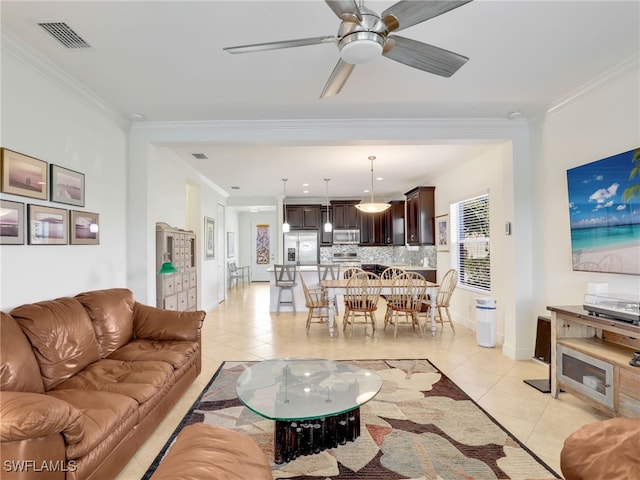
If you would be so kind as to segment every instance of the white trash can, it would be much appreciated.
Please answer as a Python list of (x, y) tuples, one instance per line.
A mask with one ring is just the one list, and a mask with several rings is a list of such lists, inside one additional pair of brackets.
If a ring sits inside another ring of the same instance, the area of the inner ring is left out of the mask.
[(496, 333), (496, 300), (487, 298), (476, 298), (476, 322), (477, 344), (483, 347), (494, 347), (496, 344), (497, 331)]

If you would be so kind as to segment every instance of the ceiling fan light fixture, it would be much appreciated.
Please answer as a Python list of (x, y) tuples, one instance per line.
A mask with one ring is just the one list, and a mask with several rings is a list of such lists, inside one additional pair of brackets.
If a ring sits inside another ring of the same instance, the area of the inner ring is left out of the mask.
[(384, 39), (376, 33), (372, 32), (356, 32), (342, 38), (340, 42), (340, 55), (342, 60), (351, 64), (357, 64), (368, 63), (380, 57), (382, 53), (384, 44)]

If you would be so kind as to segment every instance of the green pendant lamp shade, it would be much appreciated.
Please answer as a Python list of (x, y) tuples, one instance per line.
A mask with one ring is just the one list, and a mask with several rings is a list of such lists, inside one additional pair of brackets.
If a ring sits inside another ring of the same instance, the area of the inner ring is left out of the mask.
[(177, 273), (178, 271), (175, 267), (171, 262), (167, 262), (163, 263), (159, 271), (157, 272), (160, 274), (166, 274)]

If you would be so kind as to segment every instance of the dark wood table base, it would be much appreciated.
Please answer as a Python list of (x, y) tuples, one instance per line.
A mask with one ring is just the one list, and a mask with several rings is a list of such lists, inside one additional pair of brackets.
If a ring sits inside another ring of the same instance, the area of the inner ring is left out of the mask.
[(344, 445), (348, 441), (354, 441), (360, 434), (360, 410), (357, 408), (348, 412), (333, 416), (310, 420), (275, 421), (274, 458), (276, 464), (289, 462), (302, 455), (315, 454), (330, 448), (335, 448), (339, 445)]

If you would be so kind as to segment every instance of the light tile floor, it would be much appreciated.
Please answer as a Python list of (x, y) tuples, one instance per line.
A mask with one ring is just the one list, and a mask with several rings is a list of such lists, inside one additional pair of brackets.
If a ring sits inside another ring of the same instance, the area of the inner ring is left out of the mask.
[(202, 373), (157, 429), (118, 476), (117, 480), (139, 480), (182, 418), (223, 361), (258, 360), (288, 356), (309, 356), (333, 359), (382, 359), (427, 358), (448, 376), (490, 414), (560, 475), (559, 456), (565, 438), (580, 426), (606, 417), (570, 394), (562, 393), (557, 400), (524, 383), (524, 379), (547, 378), (548, 366), (534, 360), (516, 361), (504, 356), (499, 347), (485, 348), (478, 346), (474, 332), (457, 324), (455, 335), (447, 324), (439, 327), (435, 337), (428, 335), (422, 338), (407, 325), (399, 325), (396, 339), (390, 330), (386, 335), (381, 329), (385, 302), (380, 303), (377, 318), (379, 329), (376, 337), (364, 336), (362, 325), (356, 325), (353, 336), (329, 337), (326, 325), (312, 324), (309, 334), (305, 332), (306, 312), (273, 314), (269, 312), (269, 283), (254, 283), (229, 289), (227, 300), (207, 313), (202, 332), (203, 352)]

